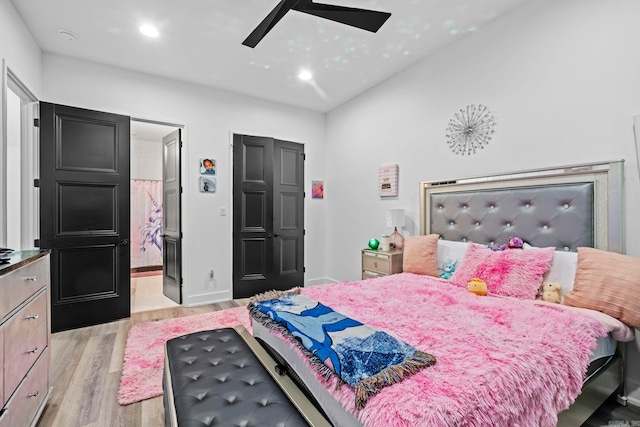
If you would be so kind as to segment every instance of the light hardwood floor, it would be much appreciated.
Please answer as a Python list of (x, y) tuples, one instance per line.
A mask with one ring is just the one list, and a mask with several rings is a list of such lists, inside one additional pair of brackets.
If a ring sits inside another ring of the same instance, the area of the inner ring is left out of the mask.
[(209, 312), (238, 306), (247, 301), (230, 301), (223, 303), (191, 308), (180, 307), (136, 313), (127, 319), (100, 325), (52, 334), (51, 346), (52, 352), (51, 381), (54, 388), (47, 406), (38, 424), (39, 427), (139, 427), (164, 426), (164, 418), (162, 396), (125, 406), (120, 406), (117, 401), (117, 395), (122, 369), (124, 352), (128, 331), (135, 324), (142, 322)]
[[(120, 406), (117, 401), (117, 397), (123, 362), (124, 350), (129, 329), (135, 324), (142, 322), (204, 313), (246, 304), (248, 300), (239, 300), (193, 308), (180, 307), (136, 313), (130, 318), (111, 323), (52, 334), (52, 366), (51, 379), (53, 386), (53, 393), (37, 427), (164, 427), (164, 413), (162, 396), (125, 406)], [(583, 427), (640, 425), (640, 409), (632, 406), (622, 407), (613, 402), (605, 405), (585, 423)], [(622, 419), (629, 424), (618, 424)]]
[(162, 284), (163, 277), (161, 270), (159, 274), (139, 277), (131, 277), (131, 313), (136, 313), (153, 310), (179, 307), (180, 305), (163, 295)]

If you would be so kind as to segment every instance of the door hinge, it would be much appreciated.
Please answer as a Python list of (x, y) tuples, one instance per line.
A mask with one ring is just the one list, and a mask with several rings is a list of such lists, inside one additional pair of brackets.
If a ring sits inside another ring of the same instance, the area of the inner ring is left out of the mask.
[(40, 187), (40, 183), (39, 179), (34, 179), (34, 180), (33, 184), (35, 188), (39, 188)]
[(40, 239), (34, 239), (34, 247), (40, 247)]
[(306, 192), (303, 192), (303, 198), (306, 198)]
[(183, 191), (183, 187), (180, 187), (180, 192), (182, 195)]
[(183, 232), (180, 232), (180, 237), (182, 240), (183, 236)]
[(302, 153), (303, 161), (306, 161), (306, 153)]
[(303, 273), (306, 273), (306, 267), (303, 267)]
[(306, 235), (306, 229), (303, 230), (303, 235)]
[(40, 119), (38, 118), (34, 118), (34, 126), (36, 127), (40, 127)]

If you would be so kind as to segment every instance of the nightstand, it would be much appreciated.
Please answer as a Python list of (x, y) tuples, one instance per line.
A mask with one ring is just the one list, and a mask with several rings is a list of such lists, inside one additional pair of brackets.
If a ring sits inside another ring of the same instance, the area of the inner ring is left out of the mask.
[(362, 279), (366, 279), (385, 276), (402, 272), (403, 258), (403, 252), (400, 250), (393, 250), (387, 251), (363, 249), (362, 252)]

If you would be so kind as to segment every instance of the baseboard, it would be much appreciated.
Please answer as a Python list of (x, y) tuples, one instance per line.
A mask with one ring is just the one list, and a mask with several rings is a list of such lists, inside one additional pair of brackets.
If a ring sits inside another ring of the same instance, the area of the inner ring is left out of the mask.
[(309, 287), (323, 285), (334, 283), (338, 283), (338, 281), (328, 278), (319, 278), (315, 279), (310, 279), (305, 281), (305, 287)]
[(224, 291), (213, 292), (204, 294), (196, 295), (191, 296), (183, 300), (183, 306), (188, 307), (193, 307), (228, 301), (232, 299), (229, 294), (229, 290), (222, 290)]
[(153, 271), (159, 270), (162, 271), (164, 266), (160, 265), (151, 265), (149, 266), (144, 266), (131, 268), (131, 273), (135, 273)]
[(632, 405), (636, 407), (640, 408), (640, 399), (632, 397), (627, 396), (627, 403), (628, 405)]

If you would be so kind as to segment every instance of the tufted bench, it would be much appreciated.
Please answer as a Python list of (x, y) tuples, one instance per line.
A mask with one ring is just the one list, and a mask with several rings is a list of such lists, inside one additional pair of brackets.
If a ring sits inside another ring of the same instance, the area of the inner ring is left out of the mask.
[(259, 426), (263, 427), (330, 426), (326, 420), (288, 377), (282, 377), (276, 373), (276, 364), (247, 330), (239, 325), (235, 329), (227, 328), (198, 332), (171, 339), (165, 343), (165, 365), (163, 383), (164, 392), (165, 422), (166, 426)]

